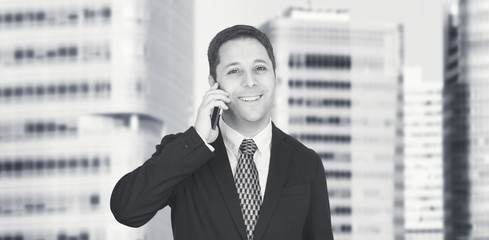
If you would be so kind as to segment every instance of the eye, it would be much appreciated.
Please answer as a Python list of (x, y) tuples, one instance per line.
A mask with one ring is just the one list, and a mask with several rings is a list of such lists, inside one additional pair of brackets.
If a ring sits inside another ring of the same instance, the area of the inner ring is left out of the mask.
[(259, 65), (255, 67), (255, 70), (261, 72), (266, 71), (269, 69), (267, 67), (262, 65)]
[(229, 75), (237, 74), (240, 73), (240, 70), (236, 68), (232, 68), (234, 69), (230, 69), (227, 73)]

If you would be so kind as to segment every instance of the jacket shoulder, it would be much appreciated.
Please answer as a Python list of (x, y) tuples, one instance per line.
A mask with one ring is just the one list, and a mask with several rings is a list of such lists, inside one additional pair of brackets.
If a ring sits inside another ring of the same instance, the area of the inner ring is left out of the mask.
[(279, 128), (275, 127), (275, 131), (278, 137), (282, 139), (283, 139), (284, 142), (290, 146), (294, 153), (294, 155), (297, 155), (302, 156), (303, 159), (307, 159), (312, 160), (320, 159), (319, 155), (313, 150), (309, 148), (302, 143), (300, 141), (279, 129)]

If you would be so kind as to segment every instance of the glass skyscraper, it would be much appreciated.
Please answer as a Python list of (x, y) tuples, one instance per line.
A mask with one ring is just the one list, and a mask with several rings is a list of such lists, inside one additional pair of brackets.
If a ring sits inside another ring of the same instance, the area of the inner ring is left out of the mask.
[(402, 89), (403, 27), (394, 23), (383, 26), (354, 23), (349, 20), (349, 13), (344, 10), (318, 10), (291, 8), (282, 15), (268, 21), (261, 27), (271, 39), (277, 63), (277, 88), (273, 116), (274, 122), (281, 128), (317, 152), (324, 163), (328, 186), (334, 235), (336, 240), (351, 239), (404, 239), (403, 222), (402, 114)]
[(164, 133), (182, 131), (188, 127), (193, 101), (193, 15), (194, 8), (193, 1), (150, 0), (144, 1), (131, 0), (127, 1), (104, 0), (56, 1), (52, 0), (20, 1), (0, 0), (0, 239), (40, 239), (77, 240), (100, 239), (165, 239), (172, 239), (169, 217), (157, 216), (148, 226), (138, 229), (126, 227), (116, 222), (109, 209), (109, 200), (112, 189), (118, 179), (148, 158)]
[(446, 12), (445, 31), (445, 49), (444, 124), (444, 151), (445, 179), (446, 239), (489, 239), (489, 154), (489, 101), (487, 97), (489, 72), (489, 23), (488, 19), (489, 1), (485, 0), (461, 0), (456, 7)]

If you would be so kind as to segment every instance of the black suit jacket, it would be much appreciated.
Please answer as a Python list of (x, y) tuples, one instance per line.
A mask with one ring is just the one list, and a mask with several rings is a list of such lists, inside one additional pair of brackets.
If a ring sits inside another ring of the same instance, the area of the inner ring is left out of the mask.
[[(221, 136), (212, 144), (216, 151), (211, 152), (192, 126), (184, 133), (165, 136), (156, 148), (156, 152), (141, 166), (121, 178), (114, 188), (111, 198), (111, 209), (115, 217), (120, 223), (134, 227), (142, 226), (154, 216), (157, 211), (168, 205), (172, 208), (171, 215), (174, 240), (194, 240), (198, 239), (213, 240), (246, 240), (245, 227), (241, 212), (239, 200), (226, 150)], [(318, 155), (273, 125), (270, 164), (266, 189), (254, 235), (255, 240), (277, 240), (298, 239), (311, 240), (315, 239), (328, 240), (333, 239), (330, 216), (330, 212), (324, 168)]]

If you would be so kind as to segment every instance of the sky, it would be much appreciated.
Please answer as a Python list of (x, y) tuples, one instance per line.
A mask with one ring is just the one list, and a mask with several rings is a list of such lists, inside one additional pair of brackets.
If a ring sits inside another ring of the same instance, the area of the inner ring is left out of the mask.
[(443, 53), (443, 11), (451, 5), (457, 3), (457, 0), (204, 0), (195, 0), (195, 98), (195, 104), (198, 108), (204, 92), (209, 88), (207, 79), (209, 72), (206, 53), (208, 45), (214, 35), (224, 28), (237, 24), (245, 24), (258, 27), (267, 21), (281, 14), (286, 9), (292, 6), (299, 7), (309, 7), (320, 9), (349, 9), (351, 22), (359, 22), (371, 24), (398, 23), (404, 25), (404, 48), (405, 52), (404, 61), (406, 66), (418, 66), (422, 68), (424, 81), (441, 81), (443, 75), (442, 71)]

